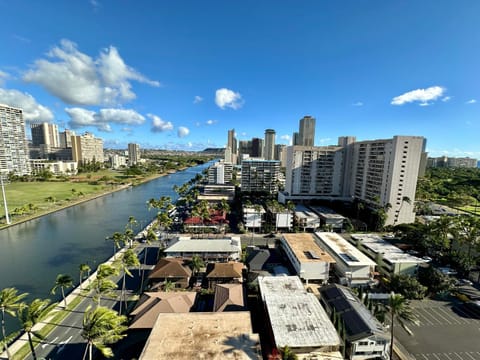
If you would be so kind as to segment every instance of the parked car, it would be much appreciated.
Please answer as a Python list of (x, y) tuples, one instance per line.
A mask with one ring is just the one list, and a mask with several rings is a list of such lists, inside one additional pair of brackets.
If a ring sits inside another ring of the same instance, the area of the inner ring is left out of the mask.
[(471, 285), (469, 286), (473, 285), (473, 282), (467, 279), (458, 279), (455, 283), (456, 286)]
[(423, 256), (422, 259), (426, 262), (428, 263), (432, 261), (433, 259), (431, 257), (427, 256)]
[(438, 269), (442, 274), (447, 275), (457, 275), (457, 271), (449, 267), (439, 267)]

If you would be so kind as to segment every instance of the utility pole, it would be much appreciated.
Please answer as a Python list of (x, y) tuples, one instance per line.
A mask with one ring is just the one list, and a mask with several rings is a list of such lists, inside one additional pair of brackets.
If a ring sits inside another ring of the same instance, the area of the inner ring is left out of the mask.
[(3, 179), (3, 177), (0, 173), (0, 181), (2, 189), (3, 200), (5, 212), (6, 224), (9, 225), (11, 224), (9, 217), (7, 205), (7, 203), (4, 186)]

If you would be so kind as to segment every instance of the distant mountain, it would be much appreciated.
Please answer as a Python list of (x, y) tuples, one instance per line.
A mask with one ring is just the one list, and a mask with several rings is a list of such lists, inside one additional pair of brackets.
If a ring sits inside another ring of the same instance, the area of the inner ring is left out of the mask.
[(207, 148), (202, 151), (200, 152), (202, 153), (207, 154), (218, 155), (222, 155), (222, 157), (225, 151), (225, 148)]

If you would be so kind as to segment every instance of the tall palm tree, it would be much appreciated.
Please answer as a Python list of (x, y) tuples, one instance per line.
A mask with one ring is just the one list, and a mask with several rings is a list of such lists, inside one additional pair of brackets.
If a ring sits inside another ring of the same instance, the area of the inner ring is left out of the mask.
[(140, 288), (140, 292), (144, 291), (143, 290), (143, 287), (145, 271), (146, 264), (148, 251), (148, 247), (152, 242), (158, 240), (157, 236), (155, 232), (152, 228), (148, 228), (147, 234), (145, 238), (145, 242), (146, 244), (144, 248), (144, 259), (143, 263), (144, 267), (142, 271), (142, 274)]
[(29, 343), (33, 358), (37, 360), (32, 336), (42, 340), (44, 337), (38, 332), (33, 330), (33, 328), (36, 324), (44, 319), (57, 304), (50, 304), (50, 299), (37, 299), (39, 298), (33, 300), (30, 304), (26, 304), (22, 306), (18, 309), (18, 317), (22, 325), (22, 329), (27, 333)]
[(124, 234), (123, 234), (119, 232), (115, 232), (112, 236), (106, 238), (105, 240), (110, 241), (112, 241), (113, 245), (113, 256), (115, 260), (116, 256), (117, 249), (121, 247), (122, 243), (126, 242), (125, 241), (125, 239)]
[(91, 270), (91, 269), (89, 265), (85, 263), (83, 263), (79, 265), (79, 270), (80, 274), (79, 275), (79, 287), (80, 285), (80, 288), (86, 273), (88, 278)]
[(201, 268), (205, 266), (204, 262), (201, 257), (197, 256), (199, 255), (194, 255), (191, 260), (190, 263), (190, 265), (192, 269), (193, 274), (195, 275), (199, 272)]
[(124, 316), (118, 315), (115, 311), (104, 307), (98, 307), (94, 309), (88, 307), (84, 315), (83, 322), (83, 329), (81, 335), (87, 341), (87, 345), (83, 357), (84, 360), (88, 354), (88, 359), (92, 360), (93, 347), (99, 350), (106, 357), (113, 357), (113, 352), (111, 348), (107, 346), (116, 342), (126, 336), (124, 333), (127, 329), (126, 323), (128, 319)]
[(8, 344), (6, 335), (5, 316), (6, 313), (13, 317), (17, 316), (16, 315), (16, 310), (22, 305), (22, 301), (29, 293), (24, 293), (18, 294), (18, 290), (14, 288), (5, 288), (0, 291), (0, 304), (1, 326), (2, 330), (3, 344), (6, 350), (8, 359), (11, 357), (8, 348)]
[(393, 359), (394, 330), (394, 324), (395, 320), (411, 335), (411, 331), (407, 328), (406, 322), (410, 322), (415, 324), (418, 323), (418, 320), (414, 314), (408, 300), (400, 294), (392, 294), (389, 299), (388, 305), (386, 305), (386, 310), (390, 317), (390, 335), (391, 339), (390, 348), (390, 359)]
[(57, 289), (60, 288), (61, 290), (62, 296), (64, 303), (66, 309), (67, 305), (65, 294), (65, 289), (73, 287), (73, 279), (70, 275), (66, 274), (59, 274), (56, 279), (54, 287), (51, 290), (51, 294), (55, 294)]
[(131, 249), (127, 249), (123, 254), (117, 265), (123, 273), (122, 280), (122, 288), (121, 293), (119, 313), (122, 314), (122, 299), (125, 303), (125, 308), (127, 307), (127, 303), (125, 294), (126, 286), (126, 275), (131, 277), (133, 276), (129, 269), (129, 268), (134, 267), (138, 267), (140, 264), (137, 254)]
[(116, 283), (109, 279), (109, 277), (118, 275), (119, 273), (118, 269), (109, 264), (105, 263), (104, 264), (100, 264), (97, 270), (97, 274), (95, 280), (92, 281), (87, 288), (87, 290), (94, 290), (95, 294), (92, 299), (97, 302), (97, 306), (100, 307), (101, 299), (103, 295), (108, 296), (114, 296), (114, 291), (117, 287)]

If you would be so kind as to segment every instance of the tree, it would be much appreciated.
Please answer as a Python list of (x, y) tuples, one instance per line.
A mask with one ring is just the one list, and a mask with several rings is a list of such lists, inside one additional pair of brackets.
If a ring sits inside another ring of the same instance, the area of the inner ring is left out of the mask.
[(45, 318), (56, 305), (57, 304), (50, 304), (50, 299), (37, 299), (39, 298), (33, 300), (30, 304), (25, 304), (18, 309), (18, 317), (22, 325), (22, 328), (27, 334), (30, 347), (32, 353), (33, 359), (37, 359), (34, 346), (32, 337), (39, 338), (37, 339), (43, 340), (44, 337), (37, 331), (33, 331), (33, 327), (39, 322)]
[(190, 265), (192, 269), (193, 274), (195, 275), (199, 272), (201, 268), (205, 266), (204, 262), (201, 257), (197, 256), (199, 255), (194, 255), (191, 260), (190, 263)]
[(163, 290), (164, 292), (168, 292), (174, 289), (175, 287), (175, 283), (171, 281), (167, 280), (166, 280), (163, 285)]
[(144, 248), (144, 256), (143, 261), (144, 267), (142, 271), (142, 274), (140, 288), (140, 292), (144, 291), (143, 290), (144, 277), (145, 273), (145, 269), (147, 262), (148, 247), (152, 242), (158, 240), (157, 236), (155, 232), (152, 228), (149, 228), (145, 239), (146, 245)]
[(93, 346), (97, 349), (106, 357), (113, 357), (113, 352), (111, 348), (107, 346), (116, 342), (126, 336), (124, 333), (127, 329), (126, 323), (128, 319), (124, 316), (118, 315), (115, 311), (104, 307), (98, 307), (94, 309), (88, 307), (84, 315), (83, 322), (83, 329), (81, 335), (87, 342), (87, 345), (83, 357), (85, 359), (88, 351), (88, 359), (92, 360), (92, 356)]
[(285, 345), (281, 350), (282, 360), (297, 360), (298, 358), (297, 356), (288, 345)]
[(386, 311), (390, 317), (390, 335), (391, 339), (390, 348), (390, 359), (393, 359), (394, 329), (395, 319), (410, 335), (412, 334), (406, 325), (406, 322), (417, 323), (419, 322), (413, 313), (408, 300), (400, 294), (392, 294), (389, 299), (388, 305), (386, 305)]
[(407, 196), (403, 196), (402, 199), (400, 207), (398, 211), (398, 214), (395, 215), (393, 224), (395, 227), (395, 225), (398, 220), (398, 216), (400, 215), (402, 208), (404, 204), (404, 203), (411, 204), (411, 199)]
[(15, 318), (17, 309), (22, 306), (22, 300), (29, 294), (25, 293), (18, 294), (18, 290), (14, 288), (5, 288), (0, 291), (0, 306), (1, 324), (3, 341), (2, 341), (7, 353), (7, 357), (10, 358), (7, 339), (6, 335), (5, 316), (6, 313)]
[(73, 287), (73, 279), (70, 275), (66, 274), (59, 274), (56, 279), (54, 287), (51, 290), (51, 294), (55, 294), (56, 291), (59, 287), (61, 290), (62, 296), (64, 303), (66, 309), (67, 305), (64, 289)]
[(97, 306), (100, 307), (101, 301), (102, 296), (114, 296), (114, 291), (117, 287), (116, 283), (109, 279), (109, 277), (118, 275), (119, 273), (118, 269), (109, 264), (105, 263), (104, 264), (100, 264), (97, 270), (97, 275), (95, 279), (91, 282), (87, 288), (87, 290), (95, 290), (95, 294), (92, 299), (97, 302)]
[(122, 233), (118, 232), (116, 232), (111, 236), (106, 238), (107, 241), (112, 241), (113, 243), (114, 255), (113, 255), (115, 260), (116, 256), (116, 253), (118, 248), (120, 248), (122, 243), (124, 243), (125, 239), (125, 237)]
[(127, 307), (127, 303), (125, 294), (126, 284), (126, 275), (131, 277), (133, 276), (129, 269), (129, 268), (133, 267), (137, 267), (141, 265), (136, 253), (131, 249), (127, 249), (123, 254), (118, 264), (119, 267), (123, 274), (122, 279), (122, 288), (121, 293), (119, 313), (122, 314), (122, 299), (125, 303), (125, 308)]
[(86, 273), (88, 278), (89, 275), (91, 270), (90, 265), (83, 263), (79, 265), (79, 273), (80, 271), (79, 278), (79, 283), (80, 287), (83, 281), (84, 275)]

